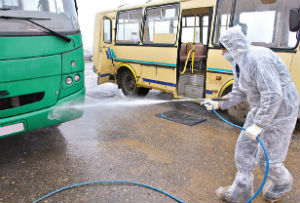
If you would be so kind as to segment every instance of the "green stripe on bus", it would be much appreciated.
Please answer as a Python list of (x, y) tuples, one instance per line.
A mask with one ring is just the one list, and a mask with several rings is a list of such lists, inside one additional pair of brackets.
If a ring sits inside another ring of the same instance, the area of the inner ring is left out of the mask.
[(231, 70), (226, 69), (214, 68), (209, 68), (206, 70), (210, 71), (223, 72), (229, 73), (233, 73), (233, 71)]
[(157, 62), (149, 61), (134, 60), (130, 59), (124, 59), (114, 58), (114, 61), (125, 62), (138, 63), (143, 64), (156, 65), (161, 66), (165, 66), (176, 67), (176, 64), (168, 63)]

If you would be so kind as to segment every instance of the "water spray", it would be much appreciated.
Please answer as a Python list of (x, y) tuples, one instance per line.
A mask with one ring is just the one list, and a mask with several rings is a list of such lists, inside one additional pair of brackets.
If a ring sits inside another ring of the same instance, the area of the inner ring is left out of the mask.
[[(146, 106), (159, 104), (170, 103), (192, 102), (201, 102), (206, 100), (202, 98), (199, 98), (201, 99), (195, 98), (196, 99), (190, 98), (181, 97), (177, 99), (166, 100), (146, 99), (125, 99), (114, 101), (103, 101), (95, 103), (85, 104), (80, 105), (76, 104), (71, 104), (58, 107), (57, 110), (61, 110), (67, 108), (74, 108), (81, 109), (85, 108), (102, 107), (108, 108), (113, 107), (133, 107)], [(212, 100), (217, 101), (223, 101), (227, 99), (220, 98), (212, 99)]]
[[(134, 185), (144, 187), (158, 192), (163, 194), (179, 203), (183, 203), (185, 202), (176, 197), (170, 194), (152, 186), (137, 182), (130, 181), (124, 180), (109, 180), (105, 181), (96, 181), (86, 182), (75, 184), (61, 188), (50, 193), (32, 202), (37, 203), (44, 199), (49, 197), (57, 193), (77, 187), (86, 185), (101, 184), (123, 184)], [(200, 102), (206, 99), (200, 99), (180, 98), (182, 99), (162, 100), (155, 100), (143, 99), (135, 100), (119, 101), (107, 103), (101, 103), (101, 107), (106, 105), (106, 107), (113, 106), (126, 106), (124, 107), (133, 106), (139, 106), (159, 104), (165, 103), (176, 102)], [(245, 202), (247, 203), (251, 203), (257, 196), (261, 191), (266, 182), (268, 176), (269, 168), (269, 158), (268, 153), (264, 145), (258, 135), (257, 139), (264, 151), (266, 159), (266, 169), (264, 178), (258, 190), (250, 199)], [(246, 129), (237, 125), (233, 124), (226, 120), (217, 113), (215, 109), (212, 111), (223, 121), (228, 124), (232, 126), (240, 129), (246, 132)], [(83, 108), (87, 106), (83, 105), (74, 105), (72, 106), (60, 107), (63, 108), (71, 108), (69, 107), (78, 108)], [(216, 98), (211, 100), (217, 101), (226, 100), (226, 98)], [(88, 106), (91, 107), (99, 106), (100, 104), (96, 103)]]

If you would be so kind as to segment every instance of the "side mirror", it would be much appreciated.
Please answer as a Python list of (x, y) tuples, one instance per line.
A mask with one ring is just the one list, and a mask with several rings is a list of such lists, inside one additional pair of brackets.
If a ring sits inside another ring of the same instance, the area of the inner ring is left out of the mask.
[(289, 27), (290, 31), (294, 32), (299, 31), (300, 27), (300, 22), (299, 9), (295, 8), (290, 10), (289, 21)]

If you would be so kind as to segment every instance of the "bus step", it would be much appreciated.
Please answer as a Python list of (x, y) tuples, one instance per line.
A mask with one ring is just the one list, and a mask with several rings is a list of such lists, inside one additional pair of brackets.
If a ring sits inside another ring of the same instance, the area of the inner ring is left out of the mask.
[(185, 91), (184, 95), (185, 97), (196, 98), (202, 98), (203, 96), (204, 86), (188, 85), (185, 86)]
[(178, 95), (187, 97), (196, 98), (200, 98), (203, 96), (204, 86), (205, 80), (204, 75), (188, 74), (183, 75), (179, 76), (178, 89)]

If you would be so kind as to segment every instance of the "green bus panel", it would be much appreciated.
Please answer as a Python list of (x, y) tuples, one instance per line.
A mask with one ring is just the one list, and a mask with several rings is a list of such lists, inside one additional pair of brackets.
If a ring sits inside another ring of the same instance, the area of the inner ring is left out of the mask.
[[(78, 118), (82, 115), (83, 111), (72, 106), (84, 103), (85, 88), (84, 85), (84, 61), (81, 34), (76, 34), (67, 36), (73, 40), (69, 43), (55, 36), (12, 36), (0, 37), (0, 42), (1, 46), (0, 53), (0, 91), (6, 93), (0, 95), (1, 108), (0, 113), (0, 130), (1, 138), (13, 135), (17, 133), (25, 132), (57, 124)], [(38, 99), (22, 104), (23, 100), (15, 105), (10, 105), (12, 101), (19, 101), (24, 95), (32, 97), (38, 95)], [(19, 128), (18, 132), (6, 134), (7, 129), (13, 128)], [(73, 80), (72, 84), (68, 85), (65, 80), (70, 76)], [(75, 75), (80, 76), (80, 81), (75, 81)], [(10, 106), (5, 106), (7, 102)]]

